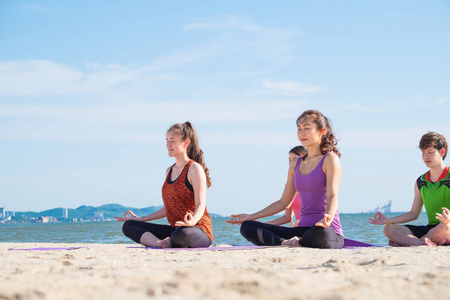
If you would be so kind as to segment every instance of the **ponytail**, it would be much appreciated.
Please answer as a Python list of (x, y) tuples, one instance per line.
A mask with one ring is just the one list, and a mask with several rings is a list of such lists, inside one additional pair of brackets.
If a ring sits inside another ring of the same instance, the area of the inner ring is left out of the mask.
[(204, 162), (204, 157), (203, 152), (200, 148), (196, 132), (192, 124), (188, 122), (175, 124), (171, 126), (167, 132), (174, 131), (178, 131), (182, 141), (189, 139), (190, 143), (186, 151), (188, 157), (201, 165), (205, 173), (206, 177), (206, 184), (209, 189), (212, 183), (209, 174), (209, 170), (206, 166)]

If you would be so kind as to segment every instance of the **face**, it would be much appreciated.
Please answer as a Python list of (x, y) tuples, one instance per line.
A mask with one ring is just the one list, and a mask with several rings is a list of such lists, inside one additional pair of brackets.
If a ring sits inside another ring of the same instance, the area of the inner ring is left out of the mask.
[(289, 153), (289, 164), (294, 158), (299, 157), (297, 154), (293, 153)]
[(170, 130), (167, 134), (166, 139), (166, 146), (170, 157), (173, 157), (180, 154), (184, 154), (186, 151), (187, 147), (189, 144), (189, 140), (183, 141), (182, 141), (180, 136), (177, 132), (171, 131)]
[(433, 147), (428, 147), (430, 148), (424, 149), (422, 151), (422, 158), (426, 166), (430, 168), (434, 166), (439, 165), (441, 164), (443, 160), (443, 156), (445, 153), (445, 148), (440, 151)]
[(297, 127), (298, 131), (297, 132), (298, 138), (302, 145), (306, 147), (309, 147), (313, 145), (319, 145), (321, 141), (321, 138), (326, 131), (325, 127), (320, 130), (318, 130), (317, 126), (318, 125), (313, 122), (311, 118), (307, 117), (299, 120)]

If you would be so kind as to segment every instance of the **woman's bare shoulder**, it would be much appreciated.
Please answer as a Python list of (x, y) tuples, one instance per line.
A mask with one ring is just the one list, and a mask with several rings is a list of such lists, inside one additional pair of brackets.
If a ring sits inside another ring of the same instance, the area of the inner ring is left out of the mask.
[(324, 166), (325, 168), (328, 166), (340, 166), (340, 161), (339, 157), (336, 153), (332, 152), (329, 152), (326, 156), (324, 160)]
[(170, 170), (172, 167), (173, 166), (171, 166), (167, 168), (166, 173), (166, 177), (168, 175)]

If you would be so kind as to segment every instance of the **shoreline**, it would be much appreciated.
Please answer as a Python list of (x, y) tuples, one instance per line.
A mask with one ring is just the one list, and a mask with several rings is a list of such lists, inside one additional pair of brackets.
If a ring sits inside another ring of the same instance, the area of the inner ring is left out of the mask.
[[(0, 299), (117, 299), (121, 298), (196, 299), (353, 299), (381, 296), (385, 299), (403, 299), (448, 298), (445, 289), (450, 279), (450, 247), (429, 248), (425, 246), (409, 248), (373, 247), (340, 250), (276, 247), (248, 250), (212, 251), (179, 251), (127, 248), (134, 244), (40, 243), (0, 243), (1, 266), (0, 279)], [(49, 248), (82, 247), (72, 250), (11, 251), (7, 249)]]

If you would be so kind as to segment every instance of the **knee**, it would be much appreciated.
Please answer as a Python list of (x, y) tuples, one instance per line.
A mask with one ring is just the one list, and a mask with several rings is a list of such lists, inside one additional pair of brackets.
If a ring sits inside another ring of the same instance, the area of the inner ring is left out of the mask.
[(188, 235), (184, 229), (180, 227), (175, 230), (172, 233), (170, 237), (171, 239), (172, 246), (177, 248), (179, 247), (184, 248), (188, 247)]
[(343, 244), (343, 238), (341, 240), (331, 227), (324, 228), (319, 226), (314, 226), (308, 231), (304, 234), (301, 241), (301, 245), (305, 247), (316, 248), (342, 248)]
[(435, 231), (441, 231), (445, 233), (446, 233), (450, 232), (450, 223), (447, 223), (441, 222), (435, 227)]
[(203, 230), (197, 227), (179, 227), (172, 232), (171, 237), (171, 243), (174, 248), (188, 248), (209, 247), (213, 241), (209, 238)]
[(326, 238), (328, 232), (329, 232), (328, 228), (332, 230), (330, 227), (326, 228), (319, 226), (314, 226), (310, 232), (310, 236), (317, 242), (318, 241), (324, 241)]
[(394, 224), (390, 224), (386, 226), (384, 226), (383, 232), (386, 237), (390, 238), (392, 234), (392, 232), (394, 229), (395, 225)]
[(124, 235), (128, 237), (131, 229), (132, 228), (133, 220), (128, 220), (130, 221), (125, 221), (122, 227), (122, 231)]
[(422, 238), (427, 237), (438, 245), (449, 244), (450, 242), (450, 224), (441, 222), (434, 228), (429, 231), (429, 232)]
[(240, 231), (240, 232), (242, 236), (246, 236), (246, 234), (247, 234), (249, 230), (252, 226), (254, 222), (255, 221), (245, 221), (241, 224)]
[(172, 241), (175, 240), (185, 240), (188, 235), (185, 230), (182, 229), (184, 228), (179, 227), (172, 232), (171, 236), (170, 236)]

